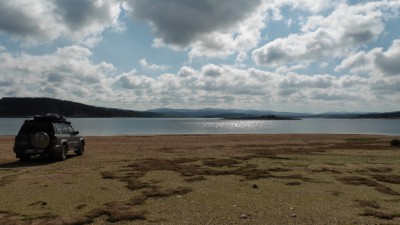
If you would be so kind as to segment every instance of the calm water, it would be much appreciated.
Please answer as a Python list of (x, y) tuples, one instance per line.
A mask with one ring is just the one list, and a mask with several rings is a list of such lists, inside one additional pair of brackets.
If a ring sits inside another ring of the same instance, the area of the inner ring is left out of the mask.
[[(259, 120), (261, 121), (237, 120), (207, 119), (168, 119), (164, 118), (160, 119), (134, 118), (71, 118), (70, 120), (75, 129), (80, 131), (80, 133), (87, 136), (94, 135), (128, 135), (151, 134), (256, 134), (291, 133), (319, 133), (342, 134), (372, 134), (395, 135), (400, 135), (400, 120), (368, 119), (310, 119), (279, 121), (275, 121)], [(25, 119), (20, 118), (0, 118), (0, 135), (15, 135)]]

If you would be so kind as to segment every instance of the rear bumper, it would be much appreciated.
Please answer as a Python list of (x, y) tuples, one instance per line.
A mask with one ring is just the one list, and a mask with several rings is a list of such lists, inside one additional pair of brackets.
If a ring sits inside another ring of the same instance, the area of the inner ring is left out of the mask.
[(61, 149), (61, 147), (60, 145), (56, 145), (52, 147), (54, 148), (48, 149), (36, 149), (32, 148), (26, 149), (21, 149), (14, 147), (13, 150), (17, 157), (18, 159), (21, 155), (28, 154), (34, 155), (37, 154), (43, 154), (59, 150)]
[(22, 153), (25, 154), (41, 154), (45, 153), (45, 150), (43, 149), (27, 149)]

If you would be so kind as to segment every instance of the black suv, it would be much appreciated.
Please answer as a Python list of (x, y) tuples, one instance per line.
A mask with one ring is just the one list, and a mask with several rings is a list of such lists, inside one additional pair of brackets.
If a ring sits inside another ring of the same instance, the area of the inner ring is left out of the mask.
[(13, 148), (17, 158), (18, 158), (22, 161), (29, 161), (32, 156), (39, 155), (52, 158), (61, 161), (66, 159), (68, 151), (73, 150), (76, 155), (82, 155), (84, 151), (85, 141), (84, 137), (79, 135), (79, 131), (75, 131), (72, 127), (70, 122), (66, 121), (66, 117), (56, 114), (49, 114), (35, 115), (33, 120), (25, 120), (17, 136), (15, 137), (14, 148)]

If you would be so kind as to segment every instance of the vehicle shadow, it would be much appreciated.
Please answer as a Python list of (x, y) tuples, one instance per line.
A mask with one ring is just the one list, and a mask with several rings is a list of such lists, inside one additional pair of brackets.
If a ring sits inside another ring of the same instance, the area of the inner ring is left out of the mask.
[[(38, 167), (52, 164), (56, 163), (60, 163), (64, 161), (59, 161), (51, 158), (47, 158), (38, 156), (35, 157), (33, 157), (30, 161), (26, 162), (23, 162), (19, 160), (8, 162), (0, 163), (0, 168), (6, 168), (8, 169), (13, 168), (32, 167)], [(68, 155), (66, 160), (72, 159), (76, 157), (76, 155)]]

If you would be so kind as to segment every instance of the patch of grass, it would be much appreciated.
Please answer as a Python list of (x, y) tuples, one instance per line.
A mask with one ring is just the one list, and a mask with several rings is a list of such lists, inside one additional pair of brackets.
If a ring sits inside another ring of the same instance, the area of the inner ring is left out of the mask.
[(128, 204), (131, 205), (140, 205), (144, 204), (147, 199), (146, 197), (141, 195), (142, 196), (137, 196), (131, 199), (130, 200)]
[(203, 160), (203, 165), (205, 165), (213, 167), (232, 167), (240, 163), (238, 160), (234, 159), (217, 159), (213, 158), (215, 159), (209, 159)]
[(350, 143), (353, 142), (375, 142), (379, 140), (378, 138), (350, 138), (346, 139), (343, 139), (346, 141)]
[(329, 191), (330, 194), (337, 197), (343, 194), (345, 192), (337, 191)]
[(137, 171), (141, 171), (146, 172), (156, 170), (164, 170), (179, 171), (183, 169), (181, 168), (185, 168), (186, 165), (182, 165), (180, 164), (197, 161), (199, 160), (196, 158), (180, 158), (171, 160), (167, 159), (160, 159), (154, 158), (156, 159), (147, 159), (132, 163), (127, 166)]
[(372, 177), (376, 180), (383, 182), (395, 184), (400, 184), (400, 176), (398, 175), (375, 175)]
[(106, 221), (115, 223), (116, 222), (125, 221), (144, 220), (146, 219), (145, 215), (147, 211), (133, 211), (130, 206), (117, 202), (113, 202), (109, 203), (103, 205), (105, 206), (89, 211), (85, 216), (89, 219), (94, 219), (98, 217), (104, 216), (108, 216), (107, 217)]
[(127, 184), (126, 187), (131, 190), (133, 191), (141, 189), (150, 187), (150, 184), (143, 182), (137, 179), (131, 178), (133, 179), (130, 179), (126, 180)]
[(47, 202), (43, 201), (39, 201), (37, 202), (32, 203), (28, 206), (44, 206), (48, 204)]
[(276, 175), (272, 176), (275, 178), (290, 179), (303, 179), (303, 175), (299, 174), (293, 174), (289, 175), (281, 176), (274, 176)]
[(271, 155), (264, 157), (272, 160), (292, 160), (292, 158), (287, 157), (283, 157), (274, 155)]
[(392, 168), (388, 167), (375, 167), (373, 168), (366, 168), (368, 171), (376, 173), (383, 173), (392, 172), (393, 170)]
[(287, 172), (292, 171), (291, 169), (280, 167), (276, 167), (272, 168), (268, 168), (268, 171), (275, 172)]
[(18, 175), (6, 175), (2, 177), (1, 176), (0, 183), (0, 187), (2, 187), (12, 182), (16, 179)]
[(359, 215), (366, 216), (370, 216), (375, 217), (380, 219), (391, 220), (397, 217), (400, 217), (400, 213), (388, 213), (380, 211), (368, 209), (367, 209), (364, 211), (365, 212)]
[(293, 181), (285, 183), (286, 185), (293, 186), (299, 185), (302, 184), (298, 181)]
[(337, 178), (337, 179), (345, 184), (353, 185), (358, 186), (363, 185), (368, 186), (375, 187), (375, 190), (382, 193), (392, 195), (400, 195), (399, 193), (385, 186), (374, 181), (363, 177), (355, 176), (347, 176), (349, 177), (345, 177)]
[[(52, 222), (48, 224), (57, 224), (74, 225), (80, 225), (91, 224), (93, 223), (93, 219), (82, 216), (79, 217), (75, 218), (66, 218), (58, 219), (51, 221)], [(57, 220), (61, 220), (63, 222), (58, 222)]]
[(103, 179), (116, 179), (119, 177), (117, 176), (112, 172), (110, 171), (104, 171), (100, 173), (102, 174), (101, 175)]
[[(193, 164), (183, 164), (182, 160), (176, 159), (177, 160), (159, 159), (148, 159), (132, 163), (128, 166), (134, 170), (137, 170), (143, 173), (156, 170), (166, 170), (173, 171), (187, 177), (196, 176), (202, 176), (206, 175), (210, 176), (231, 175), (236, 175), (244, 177), (247, 180), (251, 180), (270, 177), (268, 170), (262, 170), (254, 168), (240, 168), (232, 170), (217, 170)], [(234, 159), (229, 159), (217, 160), (209, 159), (204, 161), (205, 163), (216, 167), (230, 165), (238, 163), (238, 161)], [(185, 163), (189, 160), (184, 160)]]
[(236, 175), (244, 177), (245, 180), (255, 180), (263, 178), (269, 178), (273, 176), (267, 171), (269, 170), (254, 169), (256, 168), (252, 169), (240, 168), (238, 169), (233, 171), (229, 171), (231, 175)]
[(389, 146), (382, 145), (378, 143), (374, 142), (350, 142), (346, 143), (336, 143), (335, 145), (331, 147), (326, 147), (330, 149), (341, 150), (389, 150), (391, 149), (387, 147)]
[(380, 207), (380, 205), (375, 201), (371, 201), (359, 200), (355, 200), (355, 202), (357, 202), (360, 207), (365, 207), (363, 208), (367, 207), (377, 209), (381, 208)]
[(327, 172), (336, 174), (340, 174), (343, 173), (334, 169), (323, 167), (319, 167), (321, 168), (314, 168), (309, 170), (312, 172), (318, 172), (316, 173), (323, 172)]
[(22, 219), (26, 221), (41, 220), (48, 221), (60, 219), (60, 217), (59, 216), (52, 213), (47, 212), (41, 215), (33, 216), (24, 216), (24, 219)]
[(81, 204), (75, 207), (76, 210), (81, 210), (85, 208), (86, 207), (88, 206), (85, 204)]
[(205, 180), (207, 179), (203, 176), (193, 176), (195, 177), (191, 177), (184, 179), (186, 182), (193, 182)]
[(147, 198), (157, 198), (168, 197), (176, 195), (181, 195), (186, 194), (192, 191), (192, 188), (186, 187), (179, 187), (175, 189), (162, 189), (158, 187), (154, 187), (156, 188), (152, 188), (151, 190), (143, 191), (144, 196)]

